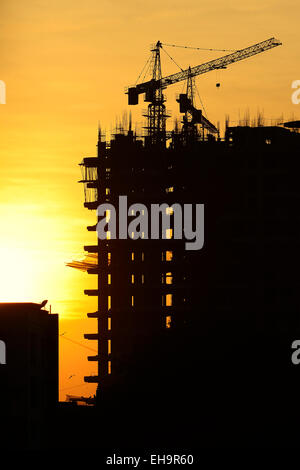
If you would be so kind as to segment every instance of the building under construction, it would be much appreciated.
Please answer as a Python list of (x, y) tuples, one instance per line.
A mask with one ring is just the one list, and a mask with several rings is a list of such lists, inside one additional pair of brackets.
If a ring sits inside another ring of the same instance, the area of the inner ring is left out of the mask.
[[(133, 418), (136, 423), (135, 444), (146, 421), (149, 433), (167, 445), (197, 444), (200, 434), (203, 444), (219, 439), (223, 442), (233, 437), (246, 442), (253, 430), (257, 428), (256, 440), (264, 440), (264, 426), (284, 421), (293, 411), (286, 403), (283, 416), (273, 410), (281, 396), (288, 397), (288, 392), (299, 383), (290, 364), (290, 345), (299, 332), (298, 260), (299, 252), (299, 214), (298, 157), (300, 145), (299, 122), (283, 123), (275, 126), (249, 125), (232, 127), (227, 123), (225, 134), (222, 138), (218, 129), (195, 108), (193, 97), (194, 76), (224, 66), (281, 44), (273, 39), (162, 79), (159, 54), (162, 43), (157, 43), (152, 52), (152, 79), (128, 90), (129, 104), (137, 104), (139, 94), (145, 93), (145, 100), (149, 101), (145, 136), (139, 137), (131, 128), (118, 130), (107, 143), (99, 132), (97, 157), (84, 158), (81, 164), (86, 209), (95, 210), (104, 201), (118, 207), (120, 194), (128, 197), (128, 206), (138, 202), (148, 207), (152, 204), (205, 204), (204, 246), (200, 251), (185, 250), (185, 239), (174, 239), (174, 215), (171, 208), (169, 234), (163, 239), (149, 239), (141, 233), (138, 239), (97, 238), (96, 228), (98, 220), (95, 215), (95, 225), (86, 228), (95, 232), (95, 245), (83, 247), (87, 254), (84, 261), (68, 263), (97, 277), (97, 289), (84, 291), (86, 295), (97, 296), (98, 310), (87, 314), (95, 323), (95, 334), (85, 334), (85, 338), (97, 342), (98, 354), (87, 359), (98, 363), (98, 375), (85, 377), (85, 381), (97, 384), (97, 405), (106, 409), (109, 422), (118, 416), (118, 431), (123, 438), (128, 432), (124, 423)], [(167, 113), (165, 108), (163, 90), (168, 85), (187, 78), (187, 91), (178, 97), (182, 121), (170, 132), (166, 130)], [(192, 420), (200, 428), (196, 438), (191, 428)], [(229, 433), (228, 423), (235, 432)], [(135, 214), (128, 214), (128, 219), (134, 218)], [(115, 420), (112, 429), (116, 433)]]

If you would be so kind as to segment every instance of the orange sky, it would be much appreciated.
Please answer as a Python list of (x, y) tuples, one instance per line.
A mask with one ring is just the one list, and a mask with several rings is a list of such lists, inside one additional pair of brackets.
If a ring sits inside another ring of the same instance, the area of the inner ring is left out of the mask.
[[(1, 161), (0, 184), (0, 277), (0, 301), (50, 301), (53, 311), (60, 313), (60, 333), (91, 348), (95, 345), (83, 340), (83, 332), (95, 332), (93, 320), (86, 320), (86, 312), (95, 310), (94, 301), (83, 295), (83, 289), (95, 286), (95, 278), (65, 267), (65, 262), (83, 255), (82, 245), (95, 241), (94, 235), (86, 231), (85, 226), (94, 222), (93, 214), (82, 208), (83, 197), (78, 164), (84, 156), (95, 156), (98, 119), (107, 132), (127, 107), (124, 87), (134, 83), (149, 55), (149, 45), (157, 41), (208, 48), (239, 49), (274, 36), (282, 41), (284, 45), (232, 66), (218, 74), (212, 72), (197, 79), (197, 85), (209, 119), (213, 122), (222, 121), (227, 113), (235, 124), (248, 108), (253, 116), (260, 108), (267, 119), (300, 117), (300, 109), (291, 102), (291, 82), (300, 78), (299, 61), (300, 28), (299, 23), (300, 6), (297, 0), (269, 0), (245, 2), (232, 0), (208, 2), (171, 0), (146, 2), (142, 0), (119, 1), (87, 0), (26, 0), (0, 0), (0, 79), (5, 81), (7, 88), (7, 104), (0, 106), (0, 149)], [(61, 363), (60, 376), (61, 399), (66, 393), (83, 394), (93, 393), (95, 387), (83, 384), (83, 376), (95, 372), (94, 364), (85, 361), (89, 351), (62, 339), (60, 350)], [(166, 48), (182, 68), (216, 58), (223, 53)], [(177, 115), (176, 93), (181, 91), (182, 83), (169, 88), (167, 107), (172, 110), (172, 117)], [(176, 66), (162, 53), (164, 75), (177, 71)], [(133, 109), (133, 117), (141, 123), (140, 110), (146, 106), (143, 102)], [(221, 88), (215, 88), (216, 81), (221, 81)]]

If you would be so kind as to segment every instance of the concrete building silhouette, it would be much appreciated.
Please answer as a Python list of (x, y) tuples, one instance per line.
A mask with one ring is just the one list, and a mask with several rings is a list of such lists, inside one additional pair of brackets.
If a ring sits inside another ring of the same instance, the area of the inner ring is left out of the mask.
[(0, 391), (0, 448), (19, 450), (24, 449), (36, 449), (43, 448), (49, 438), (48, 434), (50, 418), (57, 405), (58, 399), (58, 315), (50, 313), (42, 308), (42, 304), (30, 303), (0, 303), (0, 339), (6, 343), (6, 365), (0, 365), (1, 386)]
[[(97, 321), (97, 331), (84, 337), (98, 343), (98, 354), (87, 359), (98, 363), (98, 375), (84, 378), (88, 382), (98, 384), (97, 403), (101, 418), (107, 423), (108, 435), (113, 434), (116, 442), (133, 442), (142, 445), (146, 438), (153, 444), (197, 446), (200, 436), (203, 446), (218, 442), (224, 444), (256, 445), (289, 439), (278, 429), (292, 419), (299, 379), (290, 359), (292, 341), (299, 335), (298, 300), (299, 217), (297, 213), (299, 190), (297, 179), (300, 136), (295, 123), (291, 126), (287, 123), (283, 126), (247, 126), (227, 127), (224, 140), (208, 134), (185, 136), (177, 129), (172, 132), (169, 146), (151, 145), (131, 131), (118, 130), (109, 143), (103, 142), (99, 133), (98, 156), (85, 158), (81, 164), (85, 194), (85, 207), (94, 211), (100, 203), (106, 201), (117, 207), (119, 195), (128, 195), (128, 205), (138, 201), (148, 206), (153, 203), (205, 203), (205, 245), (201, 251), (185, 251), (184, 240), (98, 240), (97, 245), (85, 246), (87, 257), (85, 261), (68, 264), (98, 276), (98, 288), (84, 292), (98, 298), (98, 310), (87, 315)], [(135, 430), (130, 433), (127, 426), (130, 421), (135, 422)], [(279, 400), (284, 400), (284, 407), (277, 406)], [(95, 232), (96, 225), (87, 228)], [(193, 421), (198, 430), (195, 435)]]

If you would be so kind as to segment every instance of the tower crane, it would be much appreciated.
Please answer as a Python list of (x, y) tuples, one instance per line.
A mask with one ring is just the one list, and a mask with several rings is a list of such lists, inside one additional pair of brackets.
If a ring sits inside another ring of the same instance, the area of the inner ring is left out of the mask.
[[(214, 70), (225, 69), (230, 65), (234, 63), (248, 58), (283, 44), (274, 37), (261, 42), (210, 61), (164, 77), (162, 77), (160, 54), (160, 50), (163, 45), (159, 40), (152, 50), (152, 78), (147, 81), (128, 88), (127, 92), (129, 105), (137, 105), (138, 103), (140, 94), (145, 94), (145, 101), (149, 102), (147, 114), (147, 119), (148, 139), (151, 144), (161, 144), (165, 142), (166, 136), (166, 122), (167, 116), (163, 91), (167, 86), (186, 80), (190, 81), (194, 77)], [(215, 128), (208, 120), (199, 114), (202, 112), (194, 108), (191, 98), (186, 93), (186, 100), (183, 96), (179, 101), (182, 110), (189, 110), (196, 120), (208, 128), (210, 127), (213, 133)]]

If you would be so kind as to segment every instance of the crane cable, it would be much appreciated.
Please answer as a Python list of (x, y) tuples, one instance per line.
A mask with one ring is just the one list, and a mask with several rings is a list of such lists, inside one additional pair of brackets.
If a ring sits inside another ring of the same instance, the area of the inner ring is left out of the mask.
[[(222, 49), (204, 48), (187, 46), (162, 43), (162, 45), (171, 47), (175, 47), (188, 49), (201, 50), (211, 51), (230, 52), (234, 52), (237, 50), (229, 49)], [(135, 83), (135, 85), (138, 83), (144, 71), (145, 71), (142, 82), (144, 80), (147, 73), (149, 69), (152, 56), (150, 55), (142, 69)], [(162, 49), (174, 63), (182, 72), (184, 71), (182, 67), (180, 67), (170, 54), (162, 47)]]
[(164, 48), (161, 48), (168, 56), (174, 63), (182, 72), (184, 71), (171, 56)]
[(162, 45), (171, 47), (175, 47), (189, 49), (200, 50), (211, 51), (228, 52), (236, 52), (236, 50), (234, 49), (222, 49), (206, 48), (196, 47), (179, 45), (162, 43)]
[[(150, 63), (152, 56), (150, 55), (142, 69), (135, 83), (135, 85), (137, 84), (140, 78), (144, 71), (145, 71), (145, 73), (143, 77), (143, 79), (144, 81), (145, 77), (150, 65)], [(148, 67), (146, 66), (148, 65)], [(146, 68), (147, 67), (147, 70)]]
[[(202, 106), (202, 107), (204, 111), (204, 114), (207, 118), (207, 113), (205, 107), (203, 103), (197, 87), (195, 82), (195, 88), (198, 95), (198, 97)], [(182, 72), (183, 70), (176, 62), (168, 53), (162, 46), (162, 49), (169, 57)]]
[(94, 352), (97, 352), (97, 350), (93, 348), (87, 346), (80, 342), (74, 340), (70, 338), (65, 336), (64, 333), (63, 334), (59, 334), (60, 338), (67, 340), (77, 345)]
[(208, 118), (207, 115), (207, 113), (204, 105), (202, 101), (201, 97), (199, 93), (199, 91), (195, 83), (195, 88), (197, 93), (202, 107), (204, 111), (204, 116), (205, 114), (206, 118)]
[(85, 387), (88, 385), (84, 383), (83, 384), (73, 385), (75, 386), (66, 387), (59, 389), (59, 392), (62, 392), (68, 390), (75, 389), (73, 388)]

